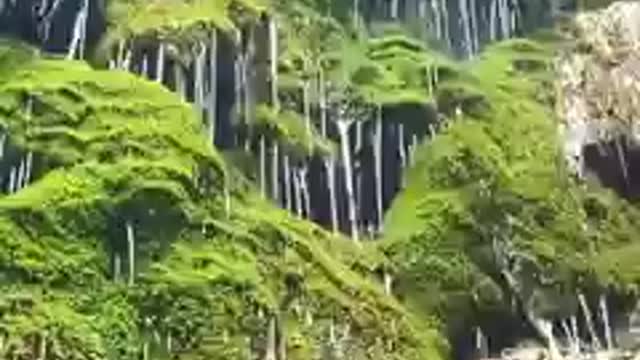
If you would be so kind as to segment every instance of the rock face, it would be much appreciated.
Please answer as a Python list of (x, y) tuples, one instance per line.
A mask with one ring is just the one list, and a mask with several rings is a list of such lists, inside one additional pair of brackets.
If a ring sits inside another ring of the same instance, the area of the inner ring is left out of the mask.
[[(640, 141), (640, 45), (640, 2), (618, 2), (603, 10), (581, 14), (575, 20), (571, 36), (574, 45), (558, 57), (557, 70), (560, 76), (559, 85), (559, 112), (562, 122), (560, 130), (563, 137), (565, 154), (572, 170), (581, 178), (587, 175), (585, 171), (596, 175), (599, 181), (614, 188), (628, 197), (636, 197), (638, 191), (631, 186), (638, 171), (634, 167), (635, 160), (639, 160), (637, 146)], [(616, 163), (615, 169), (605, 168), (605, 164)], [(597, 152), (592, 151), (594, 145), (598, 145)]]

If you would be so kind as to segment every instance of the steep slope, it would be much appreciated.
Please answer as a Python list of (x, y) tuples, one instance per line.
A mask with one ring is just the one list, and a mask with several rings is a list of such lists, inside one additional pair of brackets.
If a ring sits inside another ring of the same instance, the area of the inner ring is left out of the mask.
[[(556, 355), (559, 336), (579, 343), (586, 332), (595, 347), (599, 331), (632, 306), (638, 282), (637, 208), (597, 185), (574, 180), (565, 166), (554, 112), (552, 59), (561, 42), (550, 36), (485, 45), (543, 25), (573, 2), (519, 1), (390, 1), (298, 0), (294, 1), (230, 0), (120, 0), (0, 1), (0, 30), (47, 51), (44, 55), (15, 41), (0, 43), (0, 186), (5, 193), (0, 199), (0, 355), (9, 359), (249, 359), (434, 359), (465, 356), (475, 332), (496, 351), (528, 337), (542, 338)], [(466, 63), (453, 62), (445, 53), (472, 59)], [(596, 6), (608, 1), (579, 1), (578, 7)], [(444, 334), (452, 341), (453, 354), (447, 351)]]
[(7, 359), (120, 359), (177, 357), (183, 359), (246, 359), (249, 355), (270, 359), (286, 351), (289, 359), (311, 359), (330, 352), (346, 352), (349, 359), (435, 359), (446, 351), (436, 334), (389, 297), (373, 279), (378, 253), (353, 246), (262, 201), (236, 171), (229, 169), (205, 139), (204, 132), (192, 108), (158, 85), (119, 71), (95, 71), (84, 64), (39, 57), (34, 50), (16, 43), (2, 42), (0, 49), (0, 117), (3, 127), (2, 165), (4, 194), (0, 200), (1, 268), (0, 323), (2, 327), (0, 354)]
[[(439, 312), (448, 322), (450, 335), (463, 341), (453, 346), (463, 352), (471, 347), (471, 331), (475, 326), (488, 335), (492, 351), (514, 345), (523, 338), (538, 338), (545, 341), (552, 351), (558, 351), (556, 337), (564, 337), (562, 322), (580, 318), (579, 327), (591, 330), (594, 326), (583, 322), (582, 312), (590, 308), (597, 317), (593, 320), (598, 332), (611, 326), (609, 317), (618, 317), (635, 304), (630, 299), (638, 282), (636, 265), (629, 260), (637, 255), (638, 243), (634, 236), (640, 229), (639, 210), (608, 190), (572, 180), (563, 160), (554, 112), (552, 73), (553, 50), (561, 44), (546, 37), (543, 41), (513, 40), (495, 45), (472, 64), (466, 78), (440, 84), (438, 94), (462, 109), (446, 131), (422, 148), (415, 167), (409, 171), (407, 187), (394, 202), (386, 220), (387, 238), (383, 247), (390, 256), (396, 270), (395, 292), (416, 309)], [(608, 313), (606, 301), (615, 302), (615, 309)]]
[(581, 177), (596, 180), (606, 186), (613, 188), (623, 197), (634, 199), (640, 195), (638, 184), (638, 164), (640, 132), (638, 128), (638, 105), (640, 101), (640, 54), (640, 26), (637, 20), (640, 15), (640, 4), (633, 2), (619, 2), (605, 9), (579, 15), (576, 20), (571, 35), (573, 46), (567, 48), (557, 60), (561, 82), (558, 87), (559, 109), (563, 122), (562, 132), (567, 146), (564, 150), (574, 172)]
[[(638, 104), (640, 100), (640, 24), (637, 20), (640, 15), (640, 3), (628, 1), (620, 1), (597, 11), (581, 14), (575, 19), (571, 34), (572, 46), (566, 47), (555, 60), (559, 75), (557, 91), (558, 110), (562, 120), (560, 129), (563, 136), (564, 152), (571, 165), (570, 169), (584, 181), (614, 190), (618, 196), (637, 204), (639, 191), (638, 184), (640, 134), (638, 130)], [(631, 283), (637, 282), (637, 266), (633, 265), (631, 259), (638, 253), (633, 243), (610, 249), (615, 262), (605, 265), (606, 261), (600, 261), (615, 276)]]

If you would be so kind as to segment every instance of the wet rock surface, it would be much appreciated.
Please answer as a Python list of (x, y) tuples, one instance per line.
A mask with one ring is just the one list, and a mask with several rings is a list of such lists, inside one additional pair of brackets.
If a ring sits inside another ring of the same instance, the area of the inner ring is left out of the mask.
[[(602, 10), (581, 14), (576, 18), (570, 35), (573, 45), (558, 56), (556, 66), (559, 76), (558, 84), (560, 127), (564, 140), (565, 154), (571, 168), (581, 178), (592, 178), (604, 185), (613, 188), (626, 198), (637, 198), (640, 194), (637, 184), (640, 176), (638, 169), (640, 134), (640, 32), (640, 2), (618, 2)], [(610, 169), (613, 163), (616, 168)]]

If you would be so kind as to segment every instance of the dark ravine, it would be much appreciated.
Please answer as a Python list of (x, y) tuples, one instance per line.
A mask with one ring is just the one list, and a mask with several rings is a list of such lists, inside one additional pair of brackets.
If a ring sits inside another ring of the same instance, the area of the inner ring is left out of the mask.
[[(596, 58), (598, 49), (578, 31), (563, 39), (552, 33), (560, 20), (574, 30), (585, 24), (572, 19), (575, 12), (606, 5), (606, 1), (453, 0), (337, 1), (248, 1), (0, 0), (0, 34), (9, 39), (0, 42), (0, 119), (3, 123), (0, 213), (1, 251), (0, 288), (16, 295), (0, 297), (0, 355), (12, 360), (193, 358), (291, 360), (479, 358), (498, 354), (533, 339), (555, 360), (577, 358), (588, 351), (573, 345), (608, 347), (608, 329), (615, 329), (616, 347), (633, 348), (622, 344), (640, 276), (635, 263), (640, 211), (637, 207), (640, 156), (634, 141), (581, 140), (575, 149), (571, 133), (557, 138), (557, 126), (575, 120), (565, 107), (563, 85), (563, 59), (585, 53)], [(594, 95), (586, 88), (584, 102), (607, 97), (617, 89)], [(88, 295), (77, 303), (69, 299), (84, 292)], [(633, 116), (620, 109), (621, 122)]]

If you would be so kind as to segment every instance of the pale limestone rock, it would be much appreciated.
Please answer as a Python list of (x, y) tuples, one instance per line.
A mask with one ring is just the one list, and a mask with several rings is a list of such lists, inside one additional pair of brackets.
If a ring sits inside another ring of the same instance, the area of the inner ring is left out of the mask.
[(575, 40), (576, 46), (567, 50), (557, 58), (556, 65), (559, 81), (558, 85), (559, 115), (562, 120), (559, 130), (564, 140), (565, 155), (571, 169), (581, 177), (583, 170), (582, 149), (585, 145), (600, 141), (609, 141), (625, 134), (629, 139), (640, 144), (640, 2), (616, 2), (604, 10), (579, 14), (574, 21), (572, 36)]

